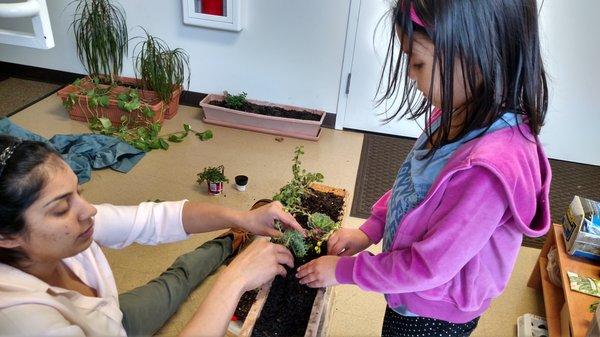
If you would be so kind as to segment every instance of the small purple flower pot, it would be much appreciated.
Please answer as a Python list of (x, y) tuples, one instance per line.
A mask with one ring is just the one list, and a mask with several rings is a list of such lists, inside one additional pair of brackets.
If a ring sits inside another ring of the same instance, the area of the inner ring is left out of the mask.
[(215, 196), (221, 194), (221, 193), (223, 189), (223, 182), (207, 182), (208, 189), (208, 193), (211, 195)]

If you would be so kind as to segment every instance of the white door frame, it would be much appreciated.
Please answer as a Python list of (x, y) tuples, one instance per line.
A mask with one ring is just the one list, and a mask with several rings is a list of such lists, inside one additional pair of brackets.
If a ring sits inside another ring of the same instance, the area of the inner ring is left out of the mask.
[(354, 55), (360, 9), (362, 0), (350, 0), (350, 7), (345, 44), (343, 61), (341, 74), (336, 116), (335, 129), (339, 130), (343, 129), (346, 113), (347, 106), (349, 85), (351, 85), (351, 78), (348, 77), (351, 74)]

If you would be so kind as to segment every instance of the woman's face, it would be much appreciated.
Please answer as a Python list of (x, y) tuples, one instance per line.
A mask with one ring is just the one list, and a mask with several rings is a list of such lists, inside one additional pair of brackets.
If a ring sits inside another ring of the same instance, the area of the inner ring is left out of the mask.
[[(415, 81), (417, 89), (426, 97), (430, 100), (433, 105), (437, 107), (441, 107), (441, 82), (440, 78), (439, 63), (436, 67), (435, 73), (433, 72), (434, 62), (434, 52), (435, 48), (433, 42), (426, 35), (416, 32), (413, 39), (413, 46), (410, 63), (408, 66), (408, 74), (409, 78)], [(464, 104), (467, 99), (466, 95), (462, 69), (458, 60), (454, 62), (453, 104), (453, 107), (458, 107)], [(408, 40), (404, 39), (402, 45), (402, 53), (408, 53)]]
[(54, 157), (44, 163), (46, 174), (47, 184), (42, 190), (39, 197), (24, 213), (26, 228), (25, 234), (18, 238), (18, 248), (27, 255), (31, 263), (45, 263), (52, 262), (76, 255), (89, 247), (92, 241), (93, 228), (94, 222), (92, 217), (96, 214), (96, 210), (93, 206), (80, 196), (77, 183), (77, 178), (68, 165), (61, 159)]

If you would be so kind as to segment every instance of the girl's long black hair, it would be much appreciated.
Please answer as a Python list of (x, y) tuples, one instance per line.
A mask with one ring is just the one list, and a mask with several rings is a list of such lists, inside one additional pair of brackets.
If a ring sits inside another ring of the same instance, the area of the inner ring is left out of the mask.
[[(416, 84), (408, 76), (415, 33), (422, 33), (434, 43), (434, 61), (432, 83), (437, 71), (441, 76), (441, 107), (441, 123), (435, 138), (431, 136), (430, 123), (426, 123), (425, 131), (429, 137), (432, 151), (461, 138), (469, 132), (480, 128), (487, 129), (508, 110), (522, 115), (534, 135), (538, 135), (544, 122), (548, 103), (547, 80), (541, 55), (538, 25), (538, 12), (536, 0), (397, 0), (392, 12), (393, 20), (385, 62), (379, 85), (382, 93), (379, 102), (392, 98), (400, 97), (400, 107), (386, 122), (399, 118), (415, 119), (424, 116), (428, 121), (432, 110), (431, 102), (418, 94)], [(461, 63), (468, 101), (462, 107), (453, 107), (453, 85), (455, 60)], [(465, 113), (460, 133), (450, 138), (451, 120), (458, 113)], [(411, 5), (425, 27), (416, 24), (411, 20), (410, 13)], [(398, 36), (408, 45), (403, 48), (408, 52), (395, 56), (400, 51)], [(433, 97), (433, 82), (428, 97)], [(401, 88), (399, 82), (403, 78), (406, 84)]]

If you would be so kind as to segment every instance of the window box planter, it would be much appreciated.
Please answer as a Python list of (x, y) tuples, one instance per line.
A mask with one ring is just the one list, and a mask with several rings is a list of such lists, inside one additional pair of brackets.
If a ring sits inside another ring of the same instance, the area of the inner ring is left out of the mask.
[[(329, 320), (332, 297), (332, 288), (325, 288), (317, 289), (310, 312), (302, 313), (310, 316), (306, 317), (297, 316), (292, 319), (299, 319), (307, 322), (304, 334), (305, 337), (312, 337), (322, 335)], [(262, 312), (268, 299), (274, 280), (260, 288), (255, 300), (247, 314), (246, 318), (242, 321), (231, 322), (227, 336), (249, 337), (257, 334), (254, 330), (257, 322), (261, 317)], [(347, 191), (342, 189), (336, 188), (321, 184), (314, 183), (310, 186), (315, 191), (327, 193), (331, 193), (342, 198), (344, 202), (342, 207), (340, 219), (344, 218), (348, 195)], [(277, 312), (278, 317), (289, 316), (295, 314), (291, 312)], [(290, 332), (278, 331), (279, 335), (290, 335)], [(260, 336), (268, 334), (263, 331)]]
[(225, 100), (223, 95), (210, 94), (203, 99), (200, 104), (204, 112), (204, 122), (206, 123), (246, 130), (316, 141), (320, 138), (321, 126), (325, 117), (325, 112), (320, 110), (306, 109), (294, 106), (276, 104), (267, 102), (252, 100), (247, 100), (248, 102), (263, 106), (273, 106), (289, 110), (309, 112), (318, 116), (319, 120), (308, 120), (270, 116), (231, 109), (211, 104), (211, 102)]
[[(94, 110), (98, 117), (106, 117), (115, 125), (121, 124), (121, 116), (127, 116), (131, 115), (134, 124), (141, 121), (143, 119), (136, 116), (138, 111), (127, 112), (118, 107), (116, 97), (120, 94), (126, 92), (131, 88), (137, 88), (142, 87), (138, 79), (127, 77), (120, 77), (118, 82), (123, 85), (119, 85), (112, 89), (109, 94), (109, 103), (107, 107), (98, 107)], [(170, 119), (177, 113), (181, 91), (180, 86), (174, 90), (173, 96), (167, 107), (164, 107), (164, 103), (159, 100), (155, 92), (141, 89), (138, 89), (141, 98), (155, 114), (152, 118), (143, 118), (144, 121), (157, 122), (162, 122), (165, 118)], [(69, 95), (75, 93), (77, 96), (75, 103), (69, 111), (69, 117), (74, 120), (83, 121), (87, 121), (95, 115), (88, 106), (88, 97), (81, 93), (81, 89), (70, 83), (56, 93), (64, 102), (68, 99)], [(81, 88), (89, 90), (93, 89), (94, 85), (89, 77), (85, 77), (80, 84)], [(100, 84), (99, 86), (106, 89), (110, 86)]]

